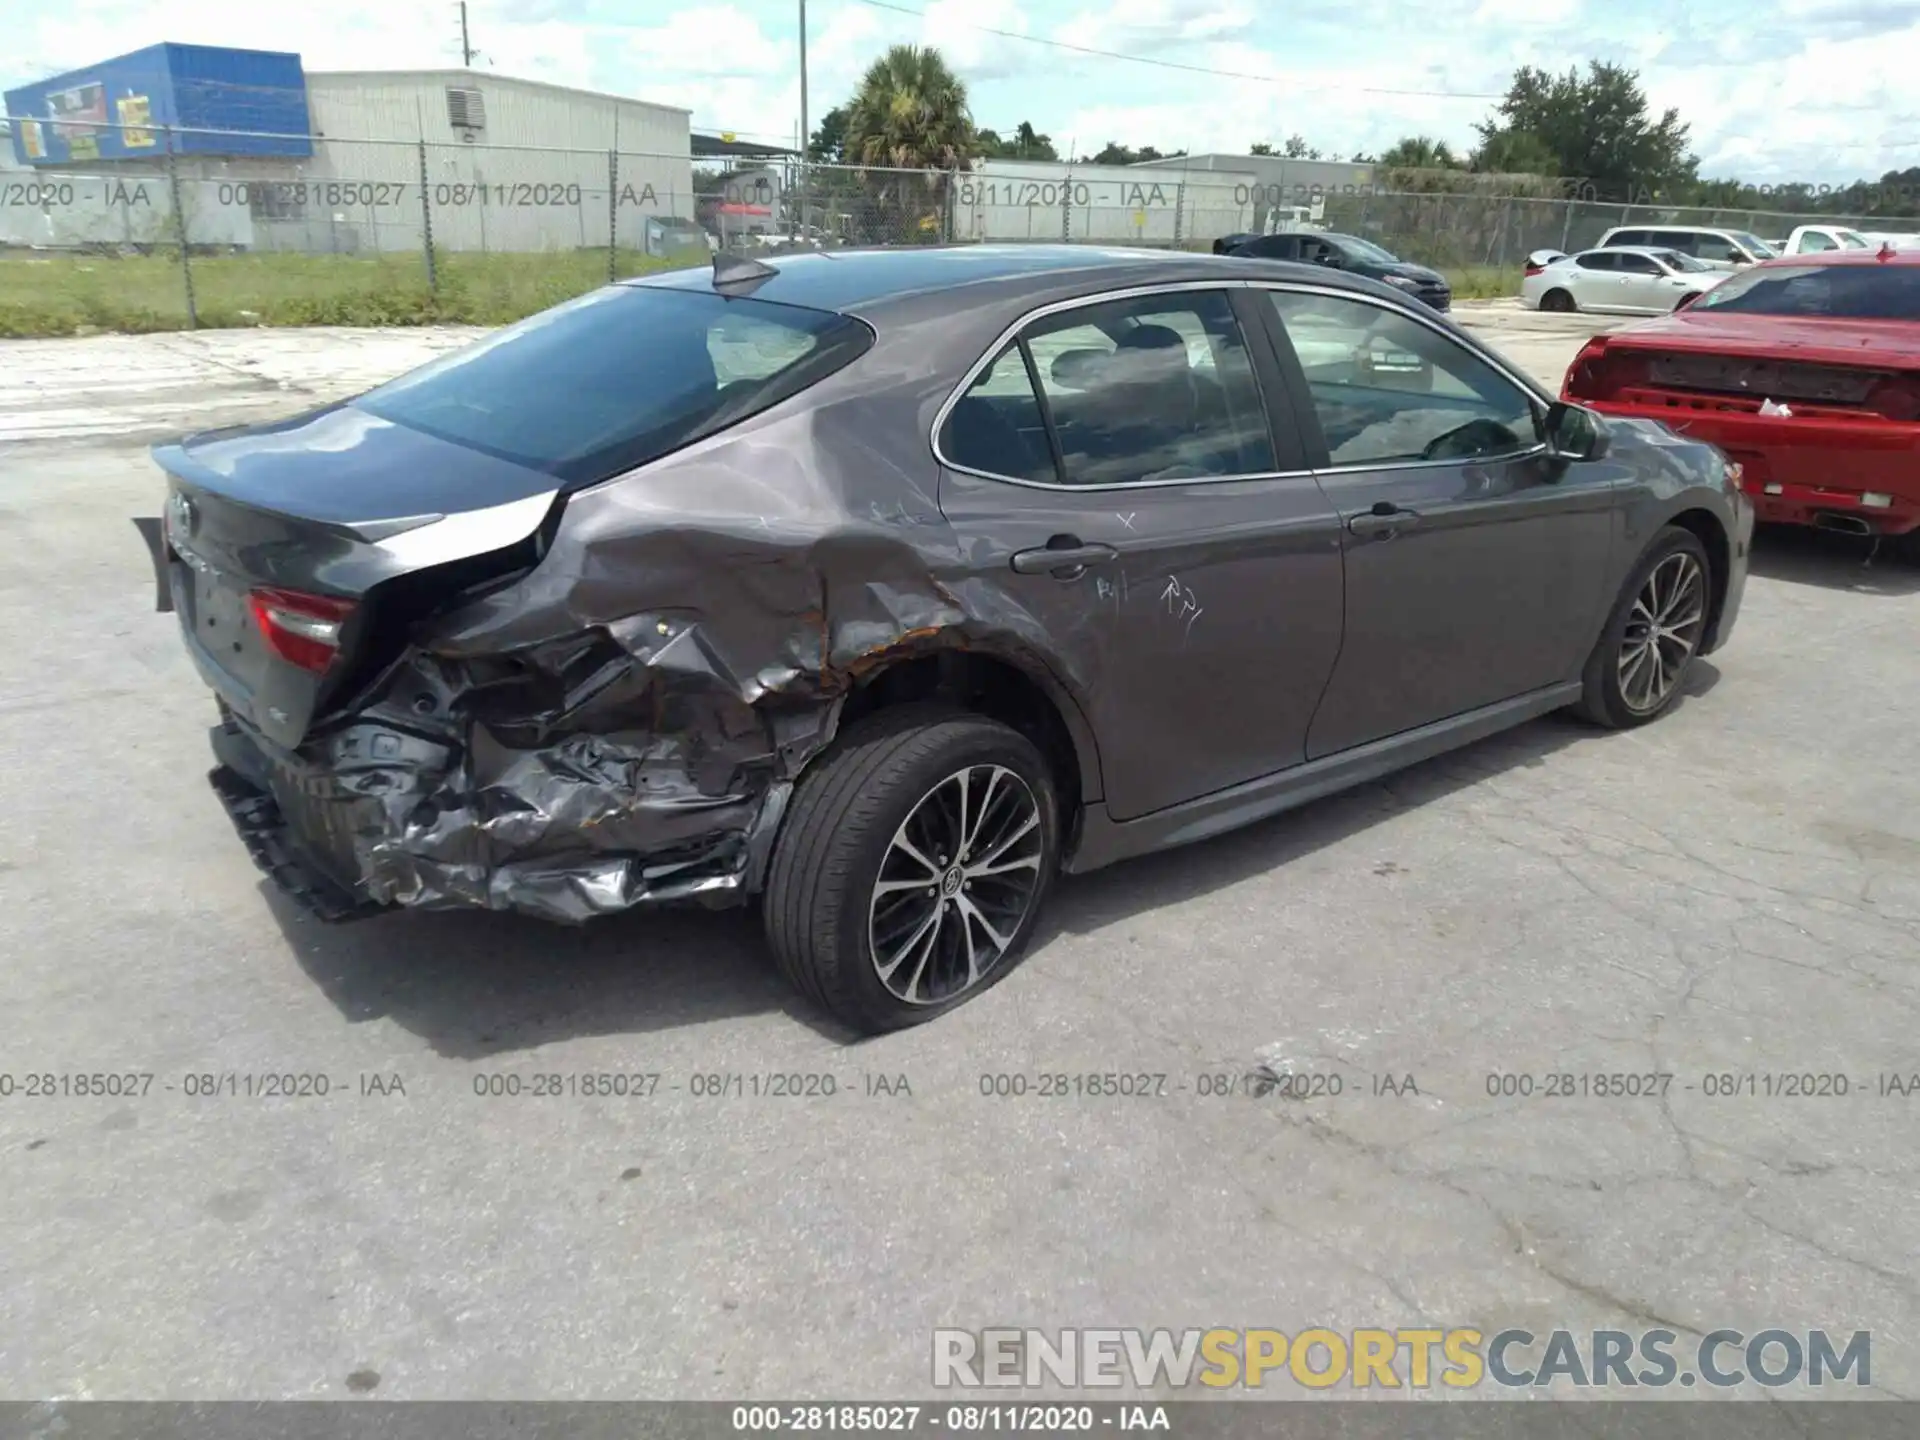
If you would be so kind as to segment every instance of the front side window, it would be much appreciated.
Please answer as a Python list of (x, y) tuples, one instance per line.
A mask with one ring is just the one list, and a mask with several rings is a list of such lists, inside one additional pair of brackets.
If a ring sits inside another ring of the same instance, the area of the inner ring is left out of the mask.
[(1663, 274), (1659, 265), (1648, 255), (1627, 253), (1619, 256), (1619, 268), (1623, 271), (1638, 274)]
[(1698, 240), (1694, 253), (1704, 260), (1720, 262), (1732, 262), (1743, 261), (1749, 258), (1731, 239), (1720, 235), (1701, 235)]
[(1302, 366), (1333, 466), (1496, 457), (1524, 452), (1540, 444), (1540, 418), (1531, 395), (1450, 337), (1394, 310), (1352, 298), (1272, 290), (1269, 295)]
[(941, 431), (939, 449), (950, 463), (996, 476), (1094, 486), (1270, 473), (1276, 468), (1265, 410), (1241, 330), (1224, 291), (1163, 294), (1073, 308), (1033, 322), (966, 391)]
[(613, 285), (551, 308), (372, 390), (351, 403), (375, 416), (553, 475), (567, 485), (590, 483), (651, 460), (755, 414), (845, 365), (868, 349), (873, 335), (863, 324), (838, 314), (741, 297), (641, 285)]
[(1676, 231), (1672, 232), (1653, 232), (1647, 243), (1693, 256), (1706, 257), (1708, 252), (1701, 245), (1703, 237), (1691, 232)]
[(1638, 246), (1648, 243), (1648, 238), (1646, 232), (1632, 231), (1620, 231), (1609, 236), (1604, 243), (1607, 247), (1624, 246)]
[(1833, 239), (1822, 233), (1809, 231), (1801, 237), (1801, 249), (1806, 252), (1828, 251), (1837, 248)]

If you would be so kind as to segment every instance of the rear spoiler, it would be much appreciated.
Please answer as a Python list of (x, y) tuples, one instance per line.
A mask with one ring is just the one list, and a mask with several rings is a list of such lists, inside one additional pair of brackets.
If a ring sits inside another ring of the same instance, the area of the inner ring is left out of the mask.
[(1566, 253), (1555, 249), (1541, 249), (1530, 253), (1527, 257), (1526, 263), (1530, 266), (1546, 266), (1567, 258)]

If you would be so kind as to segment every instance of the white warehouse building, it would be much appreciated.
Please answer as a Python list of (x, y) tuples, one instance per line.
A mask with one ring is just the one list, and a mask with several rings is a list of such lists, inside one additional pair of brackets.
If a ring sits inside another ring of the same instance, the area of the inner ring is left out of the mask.
[(648, 221), (692, 215), (690, 113), (684, 109), (463, 69), (401, 72), (319, 72), (306, 75), (314, 154), (310, 161), (258, 160), (228, 162), (267, 183), (260, 194), (246, 194), (258, 249), (388, 250), (417, 248), (421, 243), (423, 191), (435, 247), (456, 251), (530, 251), (605, 247), (612, 236), (623, 246), (647, 249)]

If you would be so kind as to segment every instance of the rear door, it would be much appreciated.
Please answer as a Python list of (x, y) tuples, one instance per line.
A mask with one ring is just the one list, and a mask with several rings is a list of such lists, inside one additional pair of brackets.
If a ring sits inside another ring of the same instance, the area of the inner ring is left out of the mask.
[(1577, 257), (1570, 273), (1568, 283), (1576, 304), (1581, 310), (1612, 311), (1620, 308), (1621, 273), (1618, 265), (1619, 253), (1609, 249), (1590, 251)]
[(1106, 807), (1114, 819), (1130, 819), (1300, 763), (1312, 711), (1340, 646), (1342, 584), (1338, 516), (1310, 472), (1262, 324), (1243, 290), (1189, 285), (1136, 290), (1051, 307), (1034, 315), (969, 377), (937, 426), (941, 507), (955, 531), (970, 574), (997, 589), (1009, 626), (1029, 629), (1064, 669), (1097, 735)]
[[(1373, 298), (1290, 285), (1261, 286), (1283, 356), (1319, 354), (1320, 363), (1295, 369), (1323, 487), (1344, 519), (1345, 629), (1339, 660), (1309, 729), (1307, 759), (1320, 758), (1576, 677), (1600, 622), (1620, 468), (1605, 461), (1571, 466), (1548, 458), (1540, 434), (1543, 406), (1526, 388), (1443, 329)], [(1325, 358), (1339, 344), (1352, 356), (1344, 372)]]

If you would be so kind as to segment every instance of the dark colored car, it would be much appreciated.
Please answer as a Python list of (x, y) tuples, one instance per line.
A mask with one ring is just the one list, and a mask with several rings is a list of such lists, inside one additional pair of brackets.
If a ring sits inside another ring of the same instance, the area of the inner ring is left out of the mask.
[(258, 862), (286, 889), (336, 919), (396, 907), (482, 907), (575, 921), (654, 902), (759, 903), (772, 953), (800, 988), (864, 1031), (925, 1020), (999, 979), (1029, 936), (1051, 879), (1222, 832), (1568, 705), (1615, 728), (1651, 721), (1676, 702), (1692, 660), (1725, 640), (1742, 598), (1752, 513), (1713, 448), (1560, 403), (1470, 336), (1393, 288), (1314, 267), (1078, 247), (978, 246), (740, 259), (618, 283), (522, 322), (355, 399), (277, 424), (213, 433), (154, 451), (169, 480), (163, 525), (146, 521), (166, 599), (218, 704), (213, 782)]
[(1291, 232), (1243, 239), (1227, 252), (1238, 257), (1292, 261), (1320, 266), (1383, 282), (1414, 296), (1433, 309), (1444, 312), (1451, 309), (1451, 287), (1444, 277), (1432, 269), (1403, 261), (1372, 242), (1355, 236), (1325, 232)]
[(1673, 315), (1588, 341), (1565, 376), (1564, 395), (1610, 414), (1653, 418), (1721, 448), (1743, 468), (1743, 483), (1761, 519), (1861, 535), (1920, 536), (1920, 252), (1845, 250), (1765, 260), (1725, 279)]

